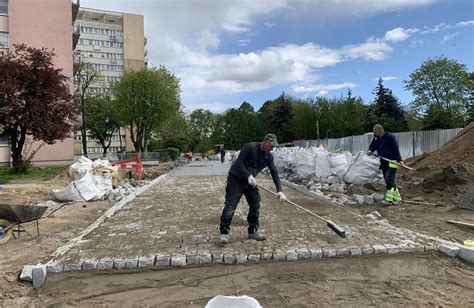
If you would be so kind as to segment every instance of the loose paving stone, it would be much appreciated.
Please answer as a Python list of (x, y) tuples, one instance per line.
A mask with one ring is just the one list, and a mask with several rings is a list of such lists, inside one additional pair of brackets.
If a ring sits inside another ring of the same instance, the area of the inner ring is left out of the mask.
[(109, 270), (113, 268), (113, 260), (108, 258), (104, 258), (106, 259), (100, 259), (98, 263), (97, 268), (99, 270)]
[(387, 249), (388, 254), (396, 254), (400, 252), (398, 247), (396, 245), (390, 244), (386, 244), (384, 245)]
[(46, 266), (44, 265), (38, 265), (32, 268), (32, 278), (33, 288), (37, 289), (38, 288), (39, 288), (45, 283), (46, 279)]
[(452, 257), (456, 257), (460, 252), (462, 250), (458, 247), (456, 246), (446, 245), (448, 244), (443, 244), (439, 246), (440, 252)]
[(68, 263), (64, 264), (64, 272), (75, 271), (81, 271), (82, 269), (82, 262), (78, 263)]
[(87, 259), (88, 260), (84, 260), (82, 264), (82, 270), (88, 271), (91, 270), (96, 270), (97, 268), (98, 262), (97, 260), (93, 260)]
[(212, 263), (218, 263), (216, 264), (224, 263), (224, 254), (222, 253), (213, 253), (212, 256)]
[(194, 254), (189, 254), (187, 255), (186, 256), (186, 261), (187, 265), (199, 265), (199, 259), (197, 253), (196, 255)]
[(224, 254), (223, 259), (225, 264), (232, 264), (236, 263), (236, 257), (234, 255), (230, 254)]
[(163, 267), (170, 266), (171, 256), (170, 254), (166, 254), (160, 253), (161, 254), (157, 254), (156, 257), (155, 266), (158, 267)]
[(302, 248), (298, 248), (296, 251), (298, 255), (298, 259), (301, 260), (310, 259), (311, 255), (311, 254), (308, 248), (304, 247)]
[(294, 248), (290, 248), (286, 249), (286, 257), (288, 261), (297, 261), (298, 259), (298, 254)]
[(424, 246), (425, 251), (428, 252), (435, 252), (439, 250), (439, 249), (438, 245), (428, 245)]
[(48, 264), (47, 263), (46, 268), (48, 273), (59, 273), (64, 271), (64, 264), (61, 262), (52, 262)]
[(325, 257), (333, 257), (337, 256), (337, 252), (336, 249), (322, 249), (323, 255)]
[(310, 247), (309, 249), (310, 253), (310, 258), (313, 259), (318, 259), (322, 258), (323, 254), (322, 249), (318, 248), (314, 248)]
[(339, 248), (337, 249), (336, 250), (336, 254), (338, 257), (342, 257), (349, 256), (350, 254), (350, 249), (348, 248)]
[(198, 256), (198, 260), (200, 265), (206, 264), (210, 264), (212, 261), (212, 256), (210, 252), (199, 252)]
[(274, 254), (270, 251), (263, 251), (262, 253), (261, 251), (260, 258), (262, 260), (271, 260), (273, 255)]
[(240, 252), (235, 255), (235, 259), (237, 264), (246, 263), (248, 259), (248, 256), (246, 252)]
[(138, 267), (140, 268), (144, 268), (153, 267), (155, 264), (155, 258), (157, 258), (153, 255), (149, 255), (147, 256), (139, 257), (138, 263)]
[(178, 267), (182, 267), (186, 266), (186, 255), (182, 254), (178, 254), (180, 255), (172, 255), (171, 258), (171, 266)]
[(287, 259), (287, 256), (286, 251), (282, 250), (274, 250), (273, 253), (272, 258), (277, 261), (282, 261)]
[(350, 255), (353, 256), (362, 256), (362, 252), (361, 248), (350, 248)]
[(362, 247), (361, 249), (362, 255), (367, 255), (374, 254), (374, 248), (372, 247)]
[(248, 261), (255, 262), (256, 262), (260, 261), (261, 257), (259, 253), (253, 252), (248, 254)]
[(458, 254), (459, 257), (464, 260), (470, 263), (474, 263), (474, 248), (465, 246), (461, 248)]
[(387, 250), (387, 248), (383, 245), (373, 245), (374, 253), (377, 254), (384, 254), (388, 253)]

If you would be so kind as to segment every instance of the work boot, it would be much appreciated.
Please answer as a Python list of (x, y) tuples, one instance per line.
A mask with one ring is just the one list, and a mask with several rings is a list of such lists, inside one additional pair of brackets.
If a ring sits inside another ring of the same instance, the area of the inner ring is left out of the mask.
[(266, 239), (265, 235), (257, 231), (255, 231), (257, 232), (249, 233), (248, 237), (249, 239), (253, 239), (257, 241), (264, 241)]
[(223, 244), (227, 244), (229, 241), (229, 234), (227, 234), (219, 233), (219, 241)]
[(394, 190), (395, 192), (394, 188), (392, 188), (388, 190), (387, 191), (385, 195), (384, 200), (387, 202), (391, 202), (389, 203), (393, 202), (394, 196)]
[(398, 202), (400, 202), (402, 200), (398, 188), (395, 188), (392, 197), (393, 195), (393, 201)]

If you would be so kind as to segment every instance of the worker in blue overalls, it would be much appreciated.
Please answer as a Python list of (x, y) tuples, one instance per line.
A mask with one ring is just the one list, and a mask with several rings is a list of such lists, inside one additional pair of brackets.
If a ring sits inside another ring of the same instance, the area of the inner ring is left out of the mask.
[(401, 163), (402, 160), (397, 140), (394, 134), (389, 133), (385, 131), (382, 125), (376, 124), (373, 128), (374, 137), (369, 147), (368, 153), (369, 155), (375, 152), (381, 157), (394, 161), (394, 162), (390, 162), (381, 158), (380, 161), (381, 163), (380, 168), (383, 174), (387, 189), (384, 200), (391, 204), (398, 204), (401, 200), (401, 196), (395, 182), (396, 172), (399, 165), (395, 163), (396, 162)]

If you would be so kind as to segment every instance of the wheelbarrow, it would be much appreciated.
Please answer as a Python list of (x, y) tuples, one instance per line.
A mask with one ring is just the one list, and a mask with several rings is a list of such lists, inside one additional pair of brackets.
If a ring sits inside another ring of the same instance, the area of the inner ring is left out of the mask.
[(22, 226), (22, 224), (34, 221), (36, 221), (37, 236), (39, 237), (39, 220), (47, 209), (47, 206), (23, 205), (0, 204), (0, 245), (6, 243), (12, 236), (12, 234), (14, 238), (19, 238), (21, 233), (24, 232), (28, 234), (32, 238), (31, 234)]

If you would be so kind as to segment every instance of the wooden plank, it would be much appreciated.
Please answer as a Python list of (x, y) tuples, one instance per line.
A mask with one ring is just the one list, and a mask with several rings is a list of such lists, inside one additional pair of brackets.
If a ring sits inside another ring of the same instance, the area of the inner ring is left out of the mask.
[(469, 227), (474, 228), (474, 223), (458, 222), (460, 221), (447, 220), (448, 223), (454, 224), (456, 225)]

